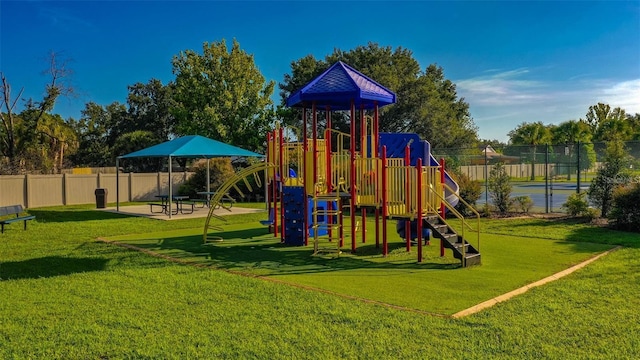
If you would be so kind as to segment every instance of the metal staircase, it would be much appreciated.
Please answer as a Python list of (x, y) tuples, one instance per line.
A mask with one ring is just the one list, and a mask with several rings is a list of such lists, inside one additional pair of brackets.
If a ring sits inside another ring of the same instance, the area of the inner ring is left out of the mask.
[(452, 250), (454, 257), (460, 260), (462, 267), (466, 267), (481, 264), (481, 255), (478, 249), (472, 245), (460, 235), (448, 224), (436, 215), (423, 218), (423, 226), (427, 227), (431, 230), (434, 237), (442, 240), (444, 247)]

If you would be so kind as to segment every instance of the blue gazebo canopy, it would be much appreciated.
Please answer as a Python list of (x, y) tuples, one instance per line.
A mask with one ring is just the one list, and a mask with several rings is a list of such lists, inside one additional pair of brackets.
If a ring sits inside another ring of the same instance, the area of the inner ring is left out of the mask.
[(231, 157), (263, 157), (263, 155), (231, 145), (198, 135), (190, 135), (175, 139), (140, 150), (118, 157), (119, 158), (154, 157), (171, 157), (194, 158)]
[(339, 61), (289, 97), (285, 104), (290, 107), (310, 107), (313, 101), (319, 109), (329, 105), (332, 110), (345, 110), (351, 108), (352, 100), (357, 109), (362, 106), (366, 109), (373, 109), (377, 103), (378, 107), (396, 103), (396, 94), (343, 62)]

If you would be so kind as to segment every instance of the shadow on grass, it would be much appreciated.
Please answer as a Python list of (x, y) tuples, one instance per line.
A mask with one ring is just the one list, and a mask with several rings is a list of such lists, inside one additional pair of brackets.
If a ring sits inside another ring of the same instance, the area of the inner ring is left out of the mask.
[(67, 275), (91, 271), (100, 271), (105, 269), (106, 265), (109, 260), (105, 258), (86, 258), (70, 257), (50, 256), (21, 261), (5, 262), (0, 263), (0, 280), (23, 279), (33, 279)]
[(251, 228), (249, 229), (213, 233), (209, 234), (222, 237), (225, 241), (203, 244), (201, 235), (197, 235), (156, 239), (144, 239), (124, 242), (135, 246), (179, 259), (213, 266), (221, 269), (254, 272), (261, 275), (277, 275), (315, 273), (361, 269), (417, 270), (432, 269), (456, 269), (460, 267), (459, 262), (452, 263), (437, 259), (427, 259), (421, 263), (417, 264), (415, 248), (410, 254), (401, 254), (405, 244), (397, 243), (389, 244), (389, 253), (398, 252), (399, 256), (380, 257), (382, 251), (373, 244), (360, 245), (354, 255), (344, 248), (341, 255), (330, 254), (313, 256), (313, 246), (291, 246), (280, 243), (279, 239), (273, 238), (266, 228)]
[(562, 241), (569, 245), (574, 245), (577, 251), (585, 250), (586, 251), (592, 251), (583, 247), (588, 243), (609, 245), (613, 246), (618, 245), (635, 248), (640, 248), (640, 234), (615, 230), (610, 228), (590, 224), (588, 220), (581, 218), (562, 218), (558, 219), (532, 219), (525, 222), (521, 222), (507, 223), (509, 227), (509, 232), (496, 231), (495, 233), (509, 235), (515, 235), (519, 237), (545, 239), (545, 231), (553, 232), (553, 228), (565, 227), (569, 227), (573, 229), (567, 230), (566, 235), (563, 239), (548, 237), (548, 239), (556, 241)]
[(71, 210), (67, 209), (55, 210), (50, 210), (30, 209), (29, 213), (36, 216), (37, 221), (42, 222), (69, 222), (86, 221), (101, 220), (118, 219), (136, 217), (131, 215), (108, 212), (104, 211), (90, 210)]

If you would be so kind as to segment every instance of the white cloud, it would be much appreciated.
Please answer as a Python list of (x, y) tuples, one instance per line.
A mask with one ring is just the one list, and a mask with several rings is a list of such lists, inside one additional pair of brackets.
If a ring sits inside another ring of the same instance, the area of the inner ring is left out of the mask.
[(589, 107), (599, 102), (604, 102), (614, 107), (625, 109), (627, 113), (640, 113), (640, 79), (620, 81), (614, 81), (607, 79), (589, 79), (588, 75), (576, 76), (563, 81), (557, 80), (541, 80), (545, 74), (524, 68), (510, 70), (488, 70), (479, 76), (455, 81), (459, 96), (463, 97), (470, 105), (470, 111), (479, 129), (480, 138), (495, 138), (503, 141), (507, 140), (507, 133), (523, 122), (535, 122), (540, 121), (546, 124), (557, 124), (561, 122), (584, 117)]
[(488, 71), (494, 74), (456, 81), (457, 88), (469, 102), (473, 101), (474, 103), (484, 105), (496, 105), (500, 106), (526, 103), (544, 100), (545, 96), (540, 90), (544, 88), (545, 84), (539, 81), (518, 78), (529, 73), (529, 69), (515, 69), (517, 70), (501, 71), (494, 70)]
[(610, 86), (602, 89), (602, 95), (604, 102), (614, 107), (619, 107), (625, 110), (629, 114), (640, 113), (640, 79), (635, 79), (633, 80), (625, 81), (613, 84)]

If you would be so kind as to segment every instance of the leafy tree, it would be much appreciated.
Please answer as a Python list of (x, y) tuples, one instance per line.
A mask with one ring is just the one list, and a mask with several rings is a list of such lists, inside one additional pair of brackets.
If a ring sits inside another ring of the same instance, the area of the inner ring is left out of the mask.
[[(589, 169), (595, 162), (596, 156), (595, 152), (591, 143), (592, 135), (591, 128), (585, 121), (579, 120), (569, 120), (551, 128), (551, 134), (552, 142), (556, 144), (565, 144), (568, 151), (568, 162), (574, 164), (577, 160), (577, 151), (580, 151), (580, 162), (577, 166), (581, 170)], [(568, 180), (571, 180), (571, 170), (568, 173)], [(581, 148), (577, 148), (579, 143)]]
[(173, 88), (171, 84), (164, 86), (160, 80), (155, 79), (151, 79), (147, 84), (137, 83), (128, 87), (129, 93), (127, 98), (129, 121), (122, 125), (121, 133), (129, 133), (135, 131), (147, 131), (152, 133), (154, 138), (162, 142), (169, 140), (171, 136), (175, 133), (175, 118), (171, 112), (171, 109), (176, 106), (173, 96)]
[[(138, 130), (124, 134), (117, 139), (112, 148), (113, 156), (115, 157), (123, 155), (157, 144), (161, 142), (154, 133), (149, 131)], [(164, 158), (135, 158), (131, 159), (127, 159), (121, 163), (125, 172), (155, 172), (160, 170), (166, 161)]]
[[(31, 144), (30, 150), (37, 150), (29, 157), (32, 161), (37, 158), (41, 158), (41, 166), (39, 166), (39, 170), (44, 173), (60, 173), (65, 166), (65, 155), (69, 155), (74, 153), (78, 147), (77, 136), (73, 129), (68, 123), (64, 121), (60, 115), (52, 115), (44, 113), (36, 128), (37, 141)], [(38, 168), (34, 166), (34, 171)]]
[(172, 112), (176, 119), (176, 133), (180, 135), (197, 134), (223, 141), (255, 151), (261, 151), (264, 147), (265, 134), (271, 127), (270, 123), (273, 116), (271, 96), (275, 85), (272, 81), (267, 82), (254, 63), (253, 56), (240, 49), (239, 43), (234, 39), (230, 52), (227, 50), (226, 41), (214, 43), (204, 42), (202, 55), (192, 50), (186, 50), (173, 58), (173, 72), (176, 76), (173, 98), (176, 104)]
[(510, 143), (513, 145), (526, 145), (530, 146), (532, 156), (531, 157), (531, 180), (535, 180), (535, 174), (536, 154), (538, 146), (543, 144), (547, 144), (551, 139), (550, 130), (541, 122), (528, 123), (523, 122), (516, 129), (509, 131)]
[(615, 140), (607, 143), (604, 162), (604, 166), (598, 170), (596, 176), (592, 181), (588, 190), (588, 195), (591, 203), (600, 209), (602, 217), (607, 217), (613, 198), (613, 192), (616, 187), (627, 184), (630, 180), (629, 165), (632, 161), (624, 147), (624, 143), (620, 140)]
[(491, 170), (488, 181), (488, 190), (494, 205), (501, 214), (508, 212), (512, 204), (511, 198), (510, 197), (512, 189), (512, 185), (510, 183), (510, 179), (502, 162), (497, 162)]
[(631, 130), (624, 110), (618, 107), (613, 109), (608, 104), (598, 103), (599, 104), (590, 106), (584, 120), (591, 128), (594, 141), (609, 141), (619, 139), (624, 141), (629, 140), (632, 138)]
[[(423, 72), (410, 50), (399, 47), (394, 50), (390, 47), (383, 47), (375, 43), (370, 43), (366, 46), (359, 46), (349, 51), (335, 50), (323, 60), (317, 60), (311, 55), (291, 63), (291, 74), (285, 75), (283, 83), (279, 85), (281, 101), (283, 105), (287, 97), (339, 60), (344, 62), (393, 91), (397, 94), (397, 104), (380, 109), (379, 117), (379, 130), (389, 132), (415, 132), (429, 141), (434, 148), (471, 147), (477, 140), (477, 130), (469, 113), (469, 105), (462, 99), (458, 99), (455, 84), (445, 78), (443, 68), (430, 64)], [(332, 119), (334, 129), (349, 132), (348, 118), (335, 113)], [(282, 111), (285, 123), (298, 125), (300, 117), (296, 110)]]
[(122, 104), (114, 103), (106, 107), (90, 102), (85, 105), (85, 109), (81, 113), (81, 118), (77, 121), (72, 121), (72, 126), (78, 135), (79, 145), (78, 151), (72, 156), (72, 160), (75, 165), (82, 166), (113, 166), (115, 159), (111, 152), (113, 144), (116, 140), (111, 141), (109, 134), (112, 132), (114, 120), (113, 118), (119, 116), (123, 109)]
[(631, 140), (640, 140), (640, 113), (636, 113), (635, 115), (627, 114), (627, 120), (632, 133)]
[[(20, 120), (16, 116), (16, 107), (24, 89), (20, 90), (17, 97), (11, 98), (11, 86), (4, 74), (0, 73), (1, 82), (0, 89), (2, 93), (0, 100), (0, 108), (4, 108), (4, 112), (0, 110), (0, 150), (2, 154), (8, 160), (7, 169), (13, 173), (23, 172), (29, 167), (34, 167), (29, 164), (29, 159), (25, 158), (24, 150), (29, 148), (33, 149), (39, 147), (37, 143), (39, 134), (37, 130), (43, 127), (40, 123), (44, 116), (52, 111), (57, 99), (61, 96), (70, 96), (74, 94), (74, 90), (69, 82), (72, 72), (68, 65), (70, 60), (62, 58), (55, 52), (50, 52), (48, 62), (48, 67), (43, 73), (49, 76), (49, 82), (45, 87), (45, 93), (41, 101), (35, 101), (31, 99), (26, 99), (25, 108), (21, 113)], [(16, 133), (22, 129), (21, 137)]]

